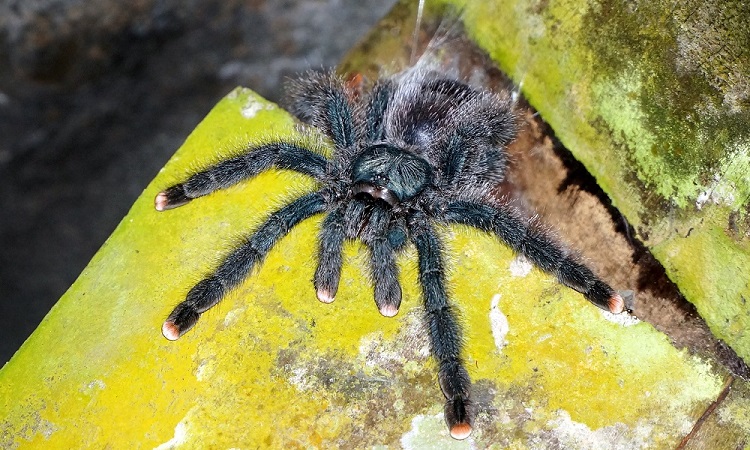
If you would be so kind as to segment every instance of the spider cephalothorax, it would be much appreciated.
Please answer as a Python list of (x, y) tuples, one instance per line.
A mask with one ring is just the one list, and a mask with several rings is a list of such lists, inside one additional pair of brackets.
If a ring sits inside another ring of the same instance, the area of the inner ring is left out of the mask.
[(360, 239), (369, 249), (375, 301), (382, 315), (395, 316), (402, 301), (395, 256), (410, 240), (416, 247), (426, 320), (433, 355), (439, 364), (439, 384), (446, 398), (445, 418), (453, 438), (468, 437), (473, 419), (470, 397), (470, 378), (462, 363), (460, 329), (448, 297), (443, 262), (443, 249), (434, 225), (455, 223), (470, 225), (498, 236), (501, 240), (601, 308), (618, 314), (624, 310), (623, 298), (539, 228), (492, 195), (506, 170), (506, 145), (515, 137), (515, 119), (509, 98), (467, 84), (452, 77), (414, 68), (376, 82), (368, 92), (359, 92), (334, 75), (311, 73), (293, 85), (291, 110), (301, 119), (328, 134), (334, 147), (330, 158), (291, 142), (274, 142), (254, 147), (195, 174), (158, 194), (154, 205), (160, 211), (180, 206), (195, 198), (229, 186), (272, 168), (291, 169), (317, 180), (318, 190), (301, 196), (270, 215), (216, 270), (189, 290), (187, 298), (174, 309), (163, 325), (163, 336), (174, 341), (194, 325), (201, 314), (219, 302), (228, 291), (239, 284), (280, 238), (304, 219), (319, 213), (326, 214), (319, 235), (319, 258), (314, 280), (319, 301), (331, 303), (337, 292), (341, 270), (343, 242), (347, 239)]

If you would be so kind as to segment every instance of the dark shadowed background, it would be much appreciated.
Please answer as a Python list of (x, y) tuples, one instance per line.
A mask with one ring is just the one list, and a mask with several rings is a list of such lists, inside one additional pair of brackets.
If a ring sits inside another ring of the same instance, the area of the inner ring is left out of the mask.
[(78, 275), (118, 223), (138, 195), (207, 112), (219, 99), (237, 85), (248, 86), (275, 102), (281, 98), (283, 79), (306, 69), (333, 66), (396, 1), (390, 0), (353, 1), (333, 0), (144, 0), (137, 2), (62, 0), (11, 0), (0, 3), (0, 365), (8, 360)]

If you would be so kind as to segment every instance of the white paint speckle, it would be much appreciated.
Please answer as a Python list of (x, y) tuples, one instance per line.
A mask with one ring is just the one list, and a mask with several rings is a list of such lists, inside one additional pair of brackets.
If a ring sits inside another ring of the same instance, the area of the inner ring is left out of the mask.
[(499, 307), (499, 303), (501, 296), (500, 294), (496, 294), (492, 297), (489, 317), (492, 334), (496, 348), (500, 351), (507, 344), (506, 337), (509, 330), (509, 323), (506, 316), (502, 312)]
[(105, 389), (107, 385), (101, 380), (96, 379), (85, 384), (84, 383), (83, 387), (79, 390), (86, 395), (92, 396)]
[(272, 109), (272, 106), (259, 101), (251, 95), (241, 109), (241, 113), (243, 117), (249, 119), (254, 117), (258, 112), (263, 110)]
[(308, 376), (308, 369), (305, 367), (296, 367), (291, 370), (292, 376), (288, 378), (289, 383), (293, 385), (301, 392), (308, 391), (311, 387), (311, 383)]
[(187, 426), (184, 418), (183, 421), (179, 422), (175, 428), (174, 437), (168, 441), (154, 448), (154, 450), (169, 450), (174, 449), (179, 446), (185, 443), (187, 438)]
[(88, 388), (90, 389), (97, 388), (101, 390), (105, 389), (106, 385), (102, 380), (93, 380), (88, 384)]
[(229, 327), (235, 323), (242, 315), (245, 309), (246, 308), (236, 308), (229, 311), (226, 315), (224, 319), (224, 327)]
[(713, 204), (723, 204), (730, 206), (735, 203), (735, 197), (734, 192), (736, 189), (734, 185), (730, 182), (724, 181), (717, 175), (715, 175), (709, 190), (702, 191), (697, 197), (695, 204), (697, 209), (701, 210), (704, 205), (710, 201)]
[(510, 263), (509, 268), (511, 275), (515, 277), (526, 277), (530, 273), (533, 268), (532, 264), (525, 256), (521, 255), (517, 255)]
[(649, 448), (654, 427), (643, 422), (631, 427), (619, 422), (611, 425), (594, 430), (590, 429), (586, 424), (572, 420), (569, 413), (564, 410), (557, 410), (557, 417), (547, 422), (553, 439), (561, 444), (561, 448), (572, 448), (584, 450), (612, 449), (617, 450), (629, 450)]
[(710, 193), (707, 191), (702, 191), (698, 196), (695, 203), (697, 210), (701, 210), (710, 197)]
[(204, 381), (208, 379), (215, 372), (215, 368), (216, 364), (213, 358), (202, 359), (196, 370), (196, 379), (199, 381)]
[(543, 342), (553, 337), (554, 336), (550, 333), (547, 333), (542, 335), (537, 339), (537, 341), (535, 342), (539, 343)]
[(707, 203), (737, 207), (747, 189), (747, 169), (750, 165), (750, 140), (744, 140), (731, 145), (726, 149), (727, 154), (719, 161), (719, 168), (714, 174), (711, 180), (697, 196), (695, 203), (696, 208), (700, 211)]
[(614, 314), (610, 312), (602, 310), (601, 312), (604, 318), (609, 321), (615, 323), (619, 324), (624, 327), (632, 326), (640, 323), (640, 320), (636, 317), (632, 315), (625, 312)]

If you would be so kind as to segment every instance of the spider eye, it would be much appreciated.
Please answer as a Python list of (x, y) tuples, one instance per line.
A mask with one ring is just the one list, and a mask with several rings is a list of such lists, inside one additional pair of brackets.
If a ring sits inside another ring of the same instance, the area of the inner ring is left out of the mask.
[(352, 169), (353, 189), (354, 194), (365, 193), (372, 197), (381, 199), (392, 205), (411, 199), (422, 191), (432, 180), (432, 171), (428, 162), (418, 156), (398, 148), (385, 144), (379, 144), (366, 149), (355, 161)]
[(354, 184), (352, 191), (354, 195), (365, 194), (376, 199), (380, 199), (393, 206), (400, 202), (400, 201), (392, 191), (385, 187), (365, 182), (359, 182)]

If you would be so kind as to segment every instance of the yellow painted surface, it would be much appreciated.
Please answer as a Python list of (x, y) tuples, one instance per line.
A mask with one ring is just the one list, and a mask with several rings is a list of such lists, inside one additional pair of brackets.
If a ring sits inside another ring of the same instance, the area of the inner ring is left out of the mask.
[[(708, 364), (673, 348), (667, 338), (645, 323), (627, 326), (607, 320), (602, 312), (536, 269), (525, 274), (511, 253), (490, 236), (462, 227), (441, 230), (450, 255), (450, 286), (467, 332), (466, 358), (479, 411), (473, 436), (464, 442), (451, 441), (442, 419), (443, 400), (423, 334), (414, 249), (409, 247), (399, 259), (405, 296), (400, 315), (392, 319), (382, 317), (375, 307), (365, 264), (368, 258), (359, 245), (348, 245), (340, 290), (333, 305), (317, 302), (312, 284), (320, 215), (301, 224), (277, 245), (262, 266), (220, 304), (202, 316), (195, 328), (176, 342), (166, 341), (160, 331), (163, 320), (193, 284), (213, 268), (235, 241), (285, 201), (314, 188), (313, 181), (289, 172), (275, 171), (171, 211), (159, 213), (153, 209), (153, 197), (165, 187), (246, 143), (298, 135), (291, 117), (246, 89), (238, 89), (217, 105), (138, 200), (83, 273), (12, 360), (0, 372), (0, 448), (20, 448), (400, 448), (537, 448), (544, 442), (561, 442), (564, 448), (673, 448), (719, 391), (724, 380)], [(501, 340), (501, 317), (507, 318), (508, 332)], [(320, 137), (308, 136), (305, 141), (321, 143)]]

